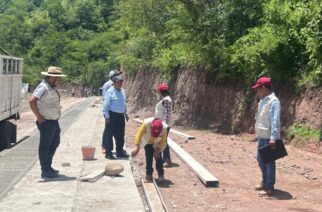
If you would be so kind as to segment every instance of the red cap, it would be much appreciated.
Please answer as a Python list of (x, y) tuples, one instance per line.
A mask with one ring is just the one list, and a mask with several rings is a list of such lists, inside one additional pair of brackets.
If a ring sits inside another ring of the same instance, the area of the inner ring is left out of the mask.
[(154, 137), (158, 137), (161, 133), (163, 128), (162, 121), (159, 119), (154, 119), (152, 122), (151, 131), (151, 135)]
[(252, 86), (253, 89), (257, 88), (263, 85), (270, 85), (271, 87), (271, 79), (268, 77), (262, 77), (258, 79), (255, 85)]
[(162, 91), (168, 91), (169, 88), (167, 84), (165, 83), (161, 83), (163, 84), (159, 84), (157, 88), (157, 90)]

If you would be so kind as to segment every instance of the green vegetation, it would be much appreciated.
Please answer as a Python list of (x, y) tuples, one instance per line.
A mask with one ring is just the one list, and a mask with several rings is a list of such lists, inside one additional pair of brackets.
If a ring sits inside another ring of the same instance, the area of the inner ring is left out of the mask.
[(291, 138), (298, 137), (302, 137), (302, 138), (318, 140), (320, 139), (320, 134), (319, 130), (315, 130), (311, 129), (308, 127), (304, 125), (293, 125), (295, 126), (291, 126), (288, 131), (288, 138), (293, 139)]
[(50, 65), (62, 66), (68, 75), (67, 81), (99, 87), (103, 82), (107, 72), (111, 69), (123, 67), (128, 73), (133, 73), (142, 67), (153, 67), (163, 71), (164, 75), (169, 77), (180, 68), (184, 67), (215, 72), (219, 78), (242, 78), (248, 84), (252, 82), (259, 76), (267, 74), (280, 82), (295, 82), (300, 86), (322, 85), (322, 0), (301, 1), (297, 0), (194, 0), (67, 0), (1, 0), (0, 5), (0, 47), (11, 53), (24, 58), (25, 68), (24, 80), (34, 84), (38, 81), (40, 72)]

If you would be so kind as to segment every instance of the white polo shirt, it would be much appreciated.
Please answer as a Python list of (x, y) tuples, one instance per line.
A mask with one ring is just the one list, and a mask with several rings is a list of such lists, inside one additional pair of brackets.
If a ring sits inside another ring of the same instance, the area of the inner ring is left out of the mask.
[(33, 95), (34, 96), (38, 99), (37, 104), (38, 109), (40, 114), (41, 115), (47, 120), (57, 120), (59, 119), (61, 115), (60, 96), (57, 90), (49, 85), (44, 79), (37, 87), (34, 92)]

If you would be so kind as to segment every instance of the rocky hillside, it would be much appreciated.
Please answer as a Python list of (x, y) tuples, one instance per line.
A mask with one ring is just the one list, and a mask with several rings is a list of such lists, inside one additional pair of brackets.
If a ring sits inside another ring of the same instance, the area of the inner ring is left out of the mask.
[[(188, 126), (196, 128), (209, 129), (225, 133), (240, 132), (253, 132), (254, 119), (254, 115), (257, 108), (257, 101), (250, 85), (245, 86), (240, 82), (225, 80), (227, 81), (218, 81), (215, 77), (206, 73), (196, 72), (189, 69), (185, 69), (179, 71), (173, 82), (170, 82), (171, 94), (174, 101), (174, 120), (175, 124)], [(281, 118), (284, 129), (293, 124), (305, 124), (314, 129), (320, 129), (322, 125), (322, 88), (311, 88), (297, 93), (292, 85), (277, 85), (275, 91), (281, 102), (282, 108)], [(142, 69), (134, 76), (128, 76), (125, 86), (127, 90), (128, 99), (132, 103), (134, 112), (142, 109), (147, 110), (152, 114), (157, 100), (157, 96), (155, 90), (157, 84), (162, 82), (162, 78), (157, 71), (149, 69)], [(249, 90), (244, 88), (249, 86)]]

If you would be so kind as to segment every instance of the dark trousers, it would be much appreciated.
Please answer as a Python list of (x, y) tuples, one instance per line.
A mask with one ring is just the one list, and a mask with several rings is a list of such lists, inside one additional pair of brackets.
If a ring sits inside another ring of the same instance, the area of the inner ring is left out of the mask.
[[(154, 149), (152, 144), (148, 144), (143, 148), (145, 149), (146, 163), (146, 175), (152, 175), (153, 173), (153, 158)], [(159, 175), (163, 175), (164, 173), (162, 158), (162, 156), (160, 152), (159, 158), (155, 160), (156, 162), (156, 167), (158, 174)]]
[(57, 120), (46, 120), (44, 123), (40, 124), (36, 122), (38, 128), (40, 132), (40, 140), (38, 152), (40, 162), (41, 170), (43, 171), (47, 171), (51, 168), (53, 157), (58, 146), (59, 146), (60, 142), (60, 134), (61, 130), (59, 124)]
[(106, 149), (107, 143), (108, 130), (108, 126), (109, 124), (105, 122), (105, 126), (102, 138), (102, 146), (105, 150)]
[[(171, 162), (170, 151), (168, 144), (166, 144), (166, 146), (164, 150), (163, 151), (163, 161), (168, 160), (170, 160)], [(167, 137), (168, 137), (170, 129), (170, 127), (168, 127), (167, 130)]]
[(125, 118), (123, 113), (117, 113), (110, 111), (109, 110), (110, 120), (108, 124), (106, 122), (105, 127), (105, 128), (103, 136), (104, 142), (104, 146), (106, 150), (106, 154), (112, 154), (113, 146), (113, 136), (115, 139), (116, 147), (116, 151), (117, 155), (118, 153), (122, 154), (123, 152), (124, 143), (125, 127)]

